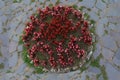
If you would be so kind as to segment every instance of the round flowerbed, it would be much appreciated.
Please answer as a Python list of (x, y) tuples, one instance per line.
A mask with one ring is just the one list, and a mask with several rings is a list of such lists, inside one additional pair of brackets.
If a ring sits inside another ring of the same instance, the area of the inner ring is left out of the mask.
[(27, 24), (25, 28), (23, 33), (22, 38), (24, 49), (27, 52), (23, 52), (23, 56), (24, 54), (27, 62), (28, 62), (36, 68), (41, 69), (41, 71), (61, 72), (67, 72), (73, 70), (75, 70), (79, 68), (83, 65), (89, 54), (92, 50), (93, 43), (92, 40), (92, 34), (89, 29), (90, 27), (90, 25), (87, 20), (85, 20), (83, 15), (82, 12), (71, 7), (63, 6), (55, 6), (51, 8), (47, 7), (44, 9), (38, 9), (36, 14), (30, 16), (30, 20)]

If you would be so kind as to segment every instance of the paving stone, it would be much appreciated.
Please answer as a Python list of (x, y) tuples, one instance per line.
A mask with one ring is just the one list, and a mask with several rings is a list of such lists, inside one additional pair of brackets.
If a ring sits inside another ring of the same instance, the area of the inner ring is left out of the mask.
[(4, 10), (0, 9), (0, 16), (2, 16), (4, 12)]
[(101, 58), (99, 64), (102, 66), (106, 64), (107, 63), (105, 59), (103, 58), (102, 60)]
[[(11, 41), (10, 43), (9, 43), (8, 39), (18, 41), (18, 37), (24, 29), (24, 23), (31, 14), (35, 11), (36, 11), (36, 6), (43, 6), (35, 3), (37, 2), (30, 4), (30, 0), (24, 0), (20, 3), (12, 3), (12, 0), (4, 0), (0, 1), (0, 33), (4, 30), (2, 30), (3, 27), (7, 29), (10, 27), (11, 29), (6, 32), (3, 33), (5, 34), (0, 34), (0, 41), (1, 39), (2, 45), (7, 45), (4, 48), (4, 46), (1, 47), (1, 51), (3, 56), (2, 59), (0, 56), (0, 62), (3, 63), (4, 63), (4, 67), (3, 71), (9, 70), (10, 68), (8, 67), (13, 67), (17, 64), (18, 60), (18, 53), (16, 52), (12, 54), (14, 55), (10, 54), (10, 53), (14, 52), (16, 49), (18, 47), (18, 51), (22, 51), (22, 47), (18, 45), (18, 42)], [(118, 80), (120, 77), (118, 76), (120, 73), (120, 71), (117, 70), (107, 62), (104, 60), (106, 59), (110, 60), (114, 53), (109, 50), (110, 49), (112, 50), (117, 51), (115, 55), (113, 59), (113, 62), (118, 65), (120, 65), (119, 62), (120, 62), (119, 57), (119, 53), (120, 53), (119, 49), (117, 50), (117, 45), (116, 47), (115, 41), (119, 42), (116, 44), (120, 46), (120, 41), (119, 36), (120, 34), (116, 32), (120, 32), (120, 24), (115, 24), (117, 25), (112, 24), (108, 24), (110, 25), (106, 28), (109, 30), (114, 30), (115, 32), (110, 33), (110, 35), (103, 36), (104, 32), (104, 23), (105, 25), (108, 21), (111, 22), (115, 22), (119, 23), (119, 19), (118, 19), (114, 16), (120, 16), (119, 14), (120, 10), (119, 11), (120, 6), (118, 2), (120, 0), (107, 0), (107, 3), (111, 3), (108, 6), (108, 8), (106, 8), (106, 4), (101, 2), (103, 0), (97, 0), (97, 2), (96, 6), (104, 11), (100, 12), (100, 13), (99, 17), (96, 13), (98, 13), (98, 9), (94, 7), (95, 0), (83, 0), (83, 2), (78, 3), (82, 6), (85, 6), (89, 8), (93, 11), (89, 12), (91, 19), (94, 19), (97, 23), (97, 31), (96, 31), (100, 38), (103, 42), (103, 45), (109, 49), (105, 49), (102, 46), (102, 53), (104, 57), (104, 58), (100, 60), (100, 65), (105, 65), (106, 69), (106, 71), (108, 74), (108, 80), (114, 80), (112, 79)], [(22, 64), (19, 66), (14, 67), (17, 69), (14, 71), (16, 72), (3, 74), (5, 72), (0, 73), (0, 75), (2, 74), (0, 77), (0, 80), (18, 80), (16, 79), (25, 80), (39, 80), (39, 76), (40, 78), (41, 76), (42, 80), (86, 80), (86, 75), (89, 75), (91, 80), (96, 80), (96, 74), (98, 74), (100, 72), (98, 68), (89, 67), (88, 71), (89, 72), (85, 71), (81, 74), (77, 74), (79, 73), (79, 71), (62, 74), (50, 74), (52, 73), (44, 74), (33, 74), (32, 71), (34, 71), (30, 68), (29, 70), (26, 70), (26, 65), (19, 62), (18, 64)], [(94, 57), (97, 57), (101, 51), (101, 47), (100, 44), (97, 44), (97, 49), (94, 55)], [(64, 1), (66, 0), (62, 0), (60, 1), (65, 2), (64, 4), (73, 4), (78, 0), (72, 0)], [(25, 75), (29, 75), (31, 77), (28, 79), (26, 79)], [(8, 24), (4, 24), (7, 26), (3, 26), (3, 23), (7, 23), (5, 22), (8, 21)], [(104, 80), (102, 76), (98, 79), (100, 80)], [(106, 16), (112, 16), (112, 18), (106, 18)], [(55, 0), (50, 0), (53, 1), (55, 4)], [(17, 34), (18, 35), (17, 38), (15, 35)], [(41, 0), (39, 0), (43, 2), (45, 1)], [(11, 37), (12, 36), (13, 36), (12, 39), (10, 39)], [(19, 22), (21, 22), (20, 24), (19, 26)], [(16, 26), (17, 27), (19, 28), (16, 29)], [(8, 47), (7, 47), (8, 45), (10, 46)], [(20, 75), (17, 74), (20, 73)], [(23, 10), (24, 12), (21, 11)]]
[(90, 66), (87, 71), (90, 72), (94, 73), (95, 74), (99, 74), (100, 73), (100, 69), (95, 67), (92, 67)]
[(15, 30), (17, 31), (15, 31), (18, 36), (20, 36), (23, 31), (25, 27), (25, 25), (21, 24), (20, 24), (18, 28)]
[(102, 48), (100, 44), (101, 43), (97, 43), (96, 45), (96, 49), (94, 53), (93, 52), (94, 56), (93, 54), (94, 58), (95, 58), (100, 55), (101, 51), (101, 47)]
[(101, 1), (103, 0), (98, 0), (96, 4), (96, 7), (102, 10), (106, 8), (106, 4)]
[(96, 33), (100, 36), (98, 37), (102, 37), (104, 33), (105, 28), (104, 27), (104, 23), (105, 25), (108, 21), (107, 18), (102, 18), (104, 19), (101, 19), (98, 21), (96, 27), (97, 25), (96, 29)]
[(113, 59), (113, 61), (116, 65), (120, 66), (120, 48), (119, 48), (116, 53)]
[(0, 8), (4, 7), (5, 5), (4, 1), (0, 1)]
[(108, 80), (119, 80), (120, 78), (120, 72), (113, 67), (113, 66), (108, 63), (106, 65), (106, 71), (108, 76)]
[(1, 51), (2, 57), (9, 58), (10, 54), (9, 56), (9, 51), (8, 47), (2, 46), (1, 47)]
[(18, 53), (17, 52), (13, 53), (13, 54), (9, 59), (9, 67), (13, 67), (17, 64), (18, 58)]
[(8, 46), (9, 43), (8, 38), (8, 33), (4, 33), (0, 35), (0, 39), (2, 43), (3, 46)]
[(98, 17), (97, 15), (93, 10), (89, 12), (90, 18), (96, 21), (100, 20), (99, 19), (99, 15)]
[(117, 47), (115, 42), (113, 38), (109, 35), (106, 35), (102, 37), (102, 43), (103, 41), (102, 45), (105, 47), (115, 51), (117, 50)]
[(58, 74), (54, 74), (54, 72), (52, 75), (52, 73), (48, 75), (47, 76), (46, 80), (57, 80), (58, 78), (57, 79)]
[(24, 72), (24, 68), (25, 70), (26, 64), (24, 63), (22, 64), (17, 68), (16, 73), (19, 74), (23, 74)]
[(18, 52), (23, 50), (23, 45), (19, 45), (17, 50)]
[(113, 53), (113, 52), (109, 50), (104, 48), (103, 50), (102, 48), (102, 54), (104, 58), (110, 61), (112, 61), (112, 59), (115, 53)]
[(18, 45), (18, 43), (14, 41), (11, 41), (9, 45), (9, 53), (10, 53), (16, 50), (16, 49)]
[(120, 14), (120, 9), (119, 11), (120, 5), (119, 4), (120, 2), (116, 2), (118, 3), (110, 4), (106, 10), (106, 12), (105, 12), (107, 16), (116, 16), (116, 17), (120, 15), (119, 12)]
[[(92, 80), (97, 80), (96, 77), (97, 74), (91, 72), (87, 73), (86, 77), (87, 75), (88, 77), (89, 75), (89, 79)], [(86, 79), (85, 80), (87, 79), (87, 76)]]
[(19, 36), (15, 35), (14, 35), (12, 39), (13, 40), (17, 42), (19, 41)]
[(5, 23), (7, 19), (8, 18), (4, 15), (3, 15), (1, 16), (0, 17), (0, 21), (1, 19), (2, 23)]
[(4, 32), (3, 31), (3, 26), (1, 20), (0, 21), (0, 33)]
[(96, 0), (89, 0), (89, 4), (88, 5), (88, 0), (83, 0), (83, 1), (79, 3), (79, 5), (89, 7), (87, 8), (91, 8), (94, 7), (95, 1)]
[[(15, 19), (17, 18), (13, 18), (10, 23), (9, 25), (12, 30), (12, 31), (16, 29), (17, 26), (18, 28), (18, 24), (21, 23)], [(14, 22), (14, 23), (13, 24), (13, 22)]]
[(97, 79), (100, 80), (104, 80), (103, 76), (102, 75)]
[(28, 5), (32, 2), (29, 0), (24, 0), (21, 2), (27, 5)]
[(115, 41), (116, 41), (118, 46), (120, 47), (120, 33), (119, 33), (112, 31), (111, 30), (110, 34)]

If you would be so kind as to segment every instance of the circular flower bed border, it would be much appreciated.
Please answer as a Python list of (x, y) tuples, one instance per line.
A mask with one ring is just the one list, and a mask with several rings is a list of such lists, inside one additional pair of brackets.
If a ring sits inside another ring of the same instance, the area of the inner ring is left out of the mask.
[(26, 25), (25, 29), (24, 29), (22, 37), (21, 36), (20, 41), (23, 45), (23, 55), (24, 61), (37, 70), (41, 73), (42, 72), (49, 72), (47, 71), (56, 72), (68, 72), (82, 67), (82, 66), (90, 56), (93, 52), (94, 42), (95, 38), (94, 37), (94, 33), (93, 29), (90, 24), (95, 22), (92, 20), (91, 19), (91, 23), (84, 19), (85, 18), (84, 14), (80, 11), (73, 8), (74, 7), (62, 6), (54, 6), (51, 8), (47, 7), (44, 9), (38, 9), (36, 14), (30, 16), (30, 20)]

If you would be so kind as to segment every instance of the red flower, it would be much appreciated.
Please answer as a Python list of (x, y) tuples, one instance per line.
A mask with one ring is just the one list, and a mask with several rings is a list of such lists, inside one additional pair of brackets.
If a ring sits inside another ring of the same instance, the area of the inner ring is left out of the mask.
[[(23, 38), (22, 39), (25, 44), (23, 45), (27, 47), (29, 56), (31, 60), (33, 60), (35, 66), (42, 66), (48, 68), (48, 67), (59, 68), (59, 66), (62, 67), (62, 68), (71, 66), (76, 65), (76, 58), (78, 62), (81, 61), (82, 57), (83, 56), (87, 54), (87, 50), (92, 43), (92, 39), (91, 34), (88, 27), (89, 27), (88, 21), (83, 19), (82, 17), (82, 13), (77, 10), (76, 10), (71, 7), (58, 6), (54, 6), (53, 8), (46, 7), (45, 9), (40, 9), (39, 7), (37, 14), (38, 15), (37, 17), (33, 15), (31, 16), (30, 17), (31, 21), (27, 23), (25, 30), (24, 29), (25, 34), (23, 34)], [(86, 49), (82, 46), (87, 46)]]

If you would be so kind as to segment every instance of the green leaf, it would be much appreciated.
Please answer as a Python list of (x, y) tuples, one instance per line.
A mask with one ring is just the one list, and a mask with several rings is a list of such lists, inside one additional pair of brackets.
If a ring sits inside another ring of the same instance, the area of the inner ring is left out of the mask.
[(13, 3), (19, 3), (23, 0), (13, 0)]
[(19, 38), (19, 42), (18, 43), (19, 45), (23, 44), (22, 37), (21, 35)]
[(81, 2), (84, 0), (77, 0)]
[(84, 11), (82, 10), (87, 7), (84, 6), (80, 6), (79, 10)]
[(78, 7), (78, 6), (74, 4), (74, 5), (71, 6), (75, 9), (79, 8)]
[(90, 20), (90, 24), (95, 24), (95, 21), (94, 20)]
[(104, 80), (108, 80), (108, 78), (107, 74), (105, 70), (105, 66), (101, 66), (101, 69), (100, 67)]
[(104, 30), (104, 35), (108, 34), (108, 31), (106, 30)]
[(0, 57), (2, 57), (2, 53), (0, 51)]
[(49, 7), (52, 8), (53, 6), (52, 2), (50, 5), (49, 3)]
[(105, 0), (100, 0), (104, 3), (106, 3)]
[(0, 69), (3, 69), (4, 68), (4, 64), (2, 62), (0, 65)]
[(103, 57), (101, 53), (96, 59), (93, 58), (90, 64), (91, 66), (100, 68), (100, 66), (99, 62), (102, 57)]
[(35, 2), (35, 0), (31, 0), (31, 2)]
[(89, 14), (85, 13), (84, 16), (85, 19), (89, 19), (90, 18)]
[(37, 73), (41, 73), (40, 74), (44, 72), (42, 67), (35, 67), (35, 71), (33, 72)]
[(60, 0), (57, 0), (55, 4), (56, 5), (60, 4)]
[(82, 72), (86, 70), (88, 68), (84, 66), (80, 68), (81, 73)]

